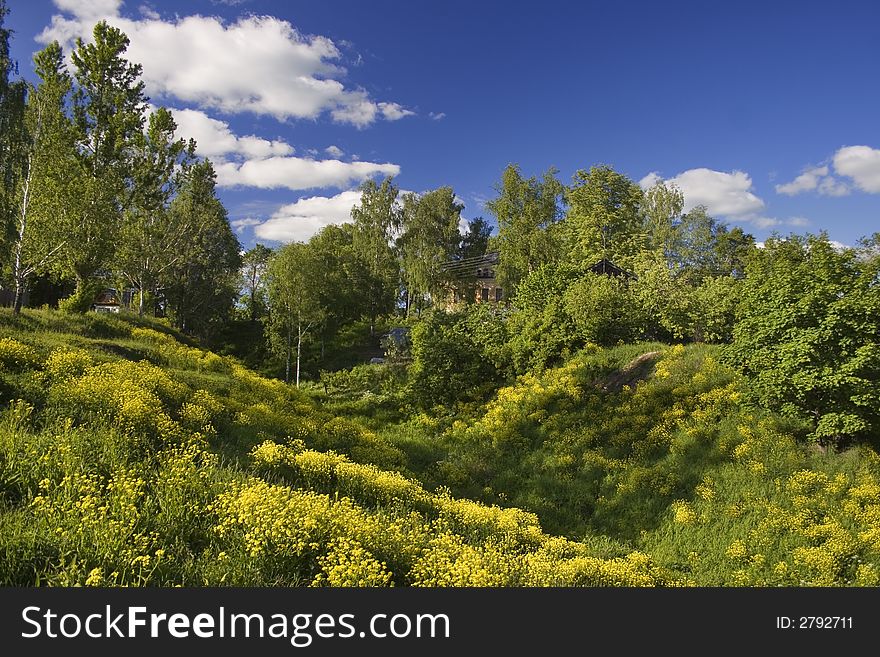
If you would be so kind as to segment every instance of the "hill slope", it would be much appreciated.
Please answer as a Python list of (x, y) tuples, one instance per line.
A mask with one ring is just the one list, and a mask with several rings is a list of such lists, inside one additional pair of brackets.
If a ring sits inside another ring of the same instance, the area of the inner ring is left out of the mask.
[(577, 542), (544, 534), (535, 514), (455, 498), (443, 490), (433, 492), (399, 472), (405, 462), (404, 452), (352, 421), (333, 416), (309, 398), (281, 382), (260, 378), (235, 362), (194, 347), (160, 322), (93, 315), (76, 317), (45, 311), (30, 311), (17, 318), (0, 313), (0, 401), (5, 409), (0, 418), (0, 581), (5, 585), (497, 585), (659, 585), (679, 583), (678, 577), (657, 567), (648, 556), (599, 536)]

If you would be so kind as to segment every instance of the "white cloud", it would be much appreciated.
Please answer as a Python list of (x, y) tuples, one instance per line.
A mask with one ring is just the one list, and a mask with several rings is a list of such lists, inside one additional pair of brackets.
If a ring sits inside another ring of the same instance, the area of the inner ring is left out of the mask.
[(155, 20), (159, 20), (161, 17), (159, 13), (153, 8), (148, 5), (141, 5), (137, 8), (141, 15), (148, 19)]
[(643, 190), (647, 190), (663, 180), (658, 172), (651, 172), (640, 180), (638, 184)]
[(361, 195), (359, 191), (349, 190), (331, 197), (309, 197), (281, 207), (266, 221), (257, 226), (254, 231), (257, 237), (267, 240), (281, 242), (306, 241), (327, 225), (345, 223), (351, 221), (350, 215), (352, 207), (360, 202)]
[(103, 18), (123, 31), (130, 39), (128, 58), (143, 65), (143, 78), (150, 96), (171, 98), (232, 113), (251, 112), (283, 120), (293, 118), (316, 118), (328, 111), (335, 121), (365, 127), (381, 116), (388, 120), (396, 120), (414, 113), (395, 103), (373, 101), (364, 89), (346, 87), (340, 80), (347, 71), (336, 63), (342, 56), (333, 41), (325, 37), (301, 35), (289, 22), (271, 16), (247, 16), (227, 25), (221, 18), (195, 15), (164, 21), (154, 14), (138, 20), (121, 16), (121, 0), (53, 0), (63, 15), (54, 15), (37, 40), (44, 42), (57, 40), (69, 50), (77, 36), (89, 41), (94, 22)]
[(775, 218), (757, 215), (747, 215), (739, 218), (737, 220), (750, 223), (761, 229), (771, 228), (782, 224), (779, 220)]
[[(849, 178), (854, 186), (867, 193), (880, 193), (880, 150), (864, 145), (841, 147), (831, 158), (836, 175)], [(827, 165), (808, 169), (790, 183), (775, 186), (777, 192), (791, 195), (814, 190), (824, 196), (844, 196), (851, 192), (851, 185), (831, 174)]]
[(397, 103), (381, 102), (377, 104), (385, 119), (390, 121), (394, 121), (416, 114), (412, 111), (406, 109)]
[(429, 112), (429, 117), (433, 120), (438, 121), (443, 119), (447, 116), (445, 112), (441, 112), (437, 113), (433, 112)]
[(325, 187), (343, 188), (377, 175), (394, 177), (400, 173), (400, 166), (390, 163), (358, 162), (346, 163), (337, 159), (323, 160), (293, 156), (294, 148), (282, 140), (267, 140), (253, 135), (242, 137), (235, 135), (226, 122), (215, 119), (198, 110), (172, 110), (178, 126), (177, 137), (196, 139), (198, 153), (214, 161), (218, 185), (222, 187), (254, 187), (264, 189), (284, 188), (292, 190), (302, 190)]
[(116, 15), (119, 9), (123, 3), (122, 0), (54, 0), (54, 3), (59, 10), (69, 13), (86, 21), (96, 22), (103, 17), (110, 15)]
[(823, 177), (827, 176), (829, 172), (827, 165), (808, 169), (798, 176), (792, 182), (774, 186), (778, 194), (795, 195), (806, 191), (815, 190), (818, 186)]
[(246, 218), (238, 219), (230, 221), (230, 224), (237, 233), (241, 233), (248, 227), (258, 225), (262, 223), (262, 221), (258, 219), (248, 217)]
[(831, 175), (827, 165), (808, 168), (791, 182), (775, 186), (777, 193), (791, 196), (814, 190), (824, 196), (842, 196), (850, 193), (849, 185)]
[(331, 145), (324, 150), (330, 156), (338, 159), (344, 155), (344, 151), (335, 145)]
[(832, 176), (828, 176), (821, 181), (818, 187), (818, 191), (820, 195), (829, 196), (844, 196), (850, 194), (851, 190), (849, 186), (845, 182), (835, 178)]
[(875, 149), (864, 145), (844, 147), (838, 150), (833, 157), (834, 168), (838, 174), (846, 176), (852, 179), (857, 187), (863, 191), (870, 193), (880, 193), (880, 149)]
[(383, 176), (397, 176), (400, 171), (399, 165), (388, 163), (356, 162), (348, 163), (337, 160), (315, 160), (297, 157), (270, 157), (263, 159), (251, 159), (243, 163), (233, 162), (225, 162), (216, 166), (218, 185), (225, 187), (237, 187), (241, 186), (268, 189), (286, 188), (292, 190), (303, 190), (330, 187), (346, 187), (353, 183), (378, 175)]
[[(752, 192), (752, 181), (748, 174), (740, 171), (726, 172), (715, 171), (707, 168), (697, 168), (685, 171), (665, 181), (679, 188), (684, 196), (684, 210), (688, 211), (699, 205), (705, 205), (710, 214), (740, 218), (757, 222), (770, 220), (753, 215), (764, 206), (764, 202)], [(663, 180), (657, 172), (651, 172), (638, 182), (642, 188), (646, 189)]]
[(795, 227), (806, 227), (812, 224), (809, 219), (802, 217), (791, 217), (785, 222), (789, 225)]
[(189, 109), (171, 109), (174, 119), (178, 126), (176, 137), (187, 139), (192, 138), (196, 140), (198, 153), (204, 157), (216, 159), (232, 155), (239, 155), (249, 158), (263, 158), (290, 155), (294, 153), (294, 148), (282, 140), (267, 140), (253, 135), (242, 137), (235, 136), (226, 122), (211, 118), (201, 111)]

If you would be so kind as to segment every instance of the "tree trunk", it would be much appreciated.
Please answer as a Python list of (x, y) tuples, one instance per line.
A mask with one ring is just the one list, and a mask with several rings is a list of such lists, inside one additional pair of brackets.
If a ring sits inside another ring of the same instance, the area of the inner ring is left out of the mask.
[(301, 323), (298, 326), (297, 352), (296, 361), (296, 387), (299, 388), (300, 382), (300, 367), (301, 351), (302, 337), (303, 335)]
[(145, 309), (144, 296), (144, 292), (143, 285), (139, 285), (139, 304), (138, 313), (139, 317), (143, 317)]
[(292, 328), (290, 323), (288, 321), (287, 347), (286, 352), (285, 379), (285, 383), (290, 383), (290, 372), (291, 350), (291, 336)]
[(15, 292), (13, 308), (13, 315), (19, 315), (22, 308), (24, 294), (26, 290), (26, 285), (25, 281), (21, 280), (17, 276), (15, 283)]

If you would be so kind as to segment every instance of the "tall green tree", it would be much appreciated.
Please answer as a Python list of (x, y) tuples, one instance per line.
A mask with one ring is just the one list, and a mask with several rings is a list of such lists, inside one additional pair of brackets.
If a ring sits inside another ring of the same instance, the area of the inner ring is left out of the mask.
[(561, 218), (561, 206), (564, 187), (556, 178), (556, 170), (551, 168), (539, 179), (535, 177), (524, 178), (518, 165), (509, 164), (504, 171), (501, 180), (495, 187), (498, 196), (486, 204), (487, 210), (495, 217), (498, 227), (498, 234), (492, 241), (491, 247), (499, 252), (498, 279), (506, 291), (508, 298), (514, 295), (519, 284), (528, 274), (545, 264), (555, 262), (560, 255), (558, 224)]
[(391, 244), (394, 236), (400, 225), (400, 208), (398, 202), (399, 189), (393, 183), (391, 178), (385, 178), (379, 186), (372, 180), (368, 180), (360, 187), (361, 201), (351, 209), (351, 217), (354, 224), (353, 249), (366, 264), (369, 277), (363, 289), (368, 307), (367, 313), (372, 335), (377, 316), (393, 311), (398, 295), (399, 264)]
[(130, 200), (123, 212), (112, 266), (138, 291), (138, 313), (144, 315), (148, 294), (154, 300), (157, 285), (163, 273), (181, 259), (186, 251), (181, 243), (192, 236), (189, 226), (175, 221), (183, 219), (183, 214), (170, 212), (168, 206), (194, 156), (195, 143), (173, 138), (177, 127), (169, 110), (161, 107), (149, 116), (147, 130), (133, 138)]
[(784, 414), (808, 419), (813, 425), (812, 437), (821, 444), (839, 444), (845, 440), (876, 435), (880, 425), (880, 340), (880, 259), (863, 257), (853, 249), (837, 250), (823, 233), (819, 236), (772, 238), (749, 261), (741, 289), (737, 321), (733, 333), (733, 342), (725, 351), (726, 359), (741, 369), (750, 379), (750, 388), (762, 403)]
[(182, 234), (177, 249), (179, 253), (172, 265), (164, 270), (159, 280), (158, 290), (165, 300), (167, 312), (178, 327), (193, 334), (210, 337), (224, 320), (228, 318), (238, 294), (238, 275), (241, 264), (241, 246), (229, 225), (226, 211), (216, 194), (216, 176), (212, 163), (206, 160), (198, 162), (188, 168), (177, 195), (172, 201), (169, 208), (171, 224)]
[(130, 40), (120, 31), (103, 21), (94, 26), (92, 44), (78, 39), (71, 57), (74, 68), (74, 88), (72, 98), (72, 116), (80, 174), (76, 185), (71, 185), (68, 194), (74, 212), (66, 213), (55, 222), (55, 240), (61, 234), (67, 238), (59, 254), (59, 269), (76, 281), (76, 291), (65, 307), (80, 311), (87, 310), (93, 300), (95, 274), (108, 267), (116, 244), (123, 210), (132, 201), (133, 145), (142, 133), (146, 100), (140, 65), (131, 63), (124, 57)]
[(643, 193), (639, 186), (623, 175), (606, 166), (595, 166), (588, 171), (580, 170), (575, 174), (572, 186), (567, 190), (566, 197), (569, 206), (564, 225), (569, 258), (574, 262), (590, 265), (604, 258), (626, 269), (632, 268), (638, 255), (647, 247), (647, 241), (642, 213)]
[(328, 225), (310, 239), (309, 245), (316, 268), (320, 273), (322, 283), (318, 291), (321, 305), (325, 310), (322, 325), (322, 340), (330, 340), (340, 328), (363, 317), (369, 317), (372, 310), (370, 299), (363, 294), (364, 290), (377, 288), (382, 282), (373, 280), (373, 275), (366, 261), (360, 257), (354, 246), (355, 227), (351, 224)]
[(308, 244), (293, 242), (279, 249), (270, 260), (268, 268), (268, 288), (271, 311), (266, 330), (271, 349), (285, 360), (285, 381), (290, 382), (290, 371), (295, 347), (295, 385), (300, 386), (302, 347), (310, 332), (322, 322), (325, 313), (320, 300), (321, 278), (322, 272), (312, 250)]
[(476, 300), (476, 292), (478, 283), (477, 272), (478, 267), (474, 263), (488, 252), (491, 233), (493, 229), (491, 225), (481, 217), (467, 221), (467, 230), (460, 238), (458, 246), (447, 271), (449, 275), (457, 297), (471, 303)]
[(15, 64), (10, 57), (10, 47), (11, 31), (5, 28), (5, 19), (8, 13), (4, 0), (0, 0), (0, 248), (4, 247), (5, 239), (12, 233), (15, 211), (15, 193), (21, 177), (22, 163), (21, 153), (24, 133), (25, 84), (20, 80), (13, 80)]
[(456, 254), (460, 238), (459, 227), (463, 206), (456, 201), (452, 188), (447, 186), (419, 195), (411, 193), (404, 196), (401, 227), (402, 231), (397, 243), (400, 254), (407, 299), (407, 313), (414, 306), (420, 311), (428, 301), (435, 302), (444, 296), (453, 280), (444, 267)]
[(706, 206), (699, 205), (683, 215), (675, 227), (671, 250), (669, 252), (670, 263), (677, 273), (686, 275), (690, 281), (698, 283), (707, 276), (720, 276), (742, 274), (748, 254), (754, 243), (754, 239), (739, 228), (729, 229), (725, 223), (718, 221), (709, 215)]
[(78, 165), (72, 124), (65, 113), (72, 85), (71, 79), (65, 68), (62, 50), (56, 41), (34, 56), (34, 69), (41, 81), (38, 87), (29, 89), (21, 148), (22, 177), (15, 191), (15, 210), (11, 270), (15, 290), (14, 313), (19, 313), (32, 275), (57, 270), (58, 254), (70, 238), (62, 228), (79, 215), (84, 199), (79, 193), (83, 177)]
[(510, 349), (513, 366), (518, 373), (542, 369), (559, 364), (585, 344), (565, 303), (565, 293), (581, 278), (583, 272), (569, 263), (560, 262), (543, 264), (521, 281), (508, 322), (508, 333), (510, 337)]
[(660, 181), (645, 192), (643, 204), (649, 248), (661, 252), (671, 268), (672, 253), (674, 245), (677, 222), (682, 213), (684, 202), (684, 196), (680, 189), (674, 186)]
[(257, 244), (252, 248), (246, 251), (242, 257), (241, 282), (243, 293), (241, 301), (245, 304), (250, 323), (256, 323), (259, 318), (265, 315), (268, 309), (267, 286), (266, 274), (269, 260), (272, 254), (272, 249), (262, 244)]

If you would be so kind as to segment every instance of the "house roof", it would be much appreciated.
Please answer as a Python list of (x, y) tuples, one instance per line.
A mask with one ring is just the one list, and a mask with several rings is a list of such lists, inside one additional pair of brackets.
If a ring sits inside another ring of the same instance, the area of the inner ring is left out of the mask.
[(592, 273), (616, 276), (622, 276), (628, 278), (635, 279), (638, 277), (631, 272), (623, 269), (607, 259), (603, 258), (589, 268)]
[(474, 275), (478, 269), (497, 265), (499, 261), (499, 254), (496, 250), (482, 255), (448, 261), (442, 264), (441, 268), (446, 272), (457, 278), (469, 277)]

